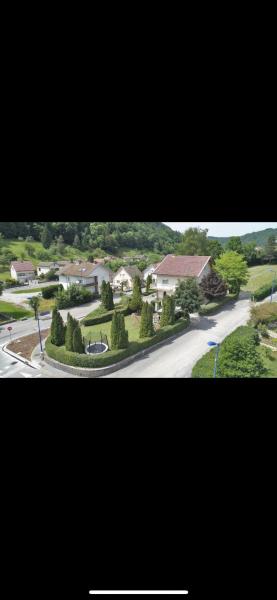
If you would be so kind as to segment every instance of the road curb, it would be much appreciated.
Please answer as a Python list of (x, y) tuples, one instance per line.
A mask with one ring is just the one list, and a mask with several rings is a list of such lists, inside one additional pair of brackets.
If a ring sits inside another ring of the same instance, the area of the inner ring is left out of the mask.
[(9, 350), (7, 350), (7, 345), (9, 344), (7, 344), (2, 347), (2, 351), (7, 354), (16, 359), (16, 360), (37, 370), (41, 368), (37, 366), (36, 366), (26, 359), (23, 359), (22, 357), (15, 353)]

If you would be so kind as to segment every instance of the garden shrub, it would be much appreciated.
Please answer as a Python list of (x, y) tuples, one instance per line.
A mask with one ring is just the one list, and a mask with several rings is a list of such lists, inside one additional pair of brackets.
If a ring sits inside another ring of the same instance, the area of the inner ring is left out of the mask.
[(42, 295), (44, 299), (49, 299), (54, 297), (56, 293), (60, 290), (63, 290), (63, 288), (62, 284), (58, 284), (60, 285), (55, 285), (47, 287), (42, 289)]
[(274, 323), (277, 319), (277, 302), (267, 302), (257, 306), (252, 306), (250, 314), (250, 322), (255, 328), (260, 323), (266, 324), (270, 324)]
[(258, 330), (261, 335), (265, 338), (269, 338), (268, 330), (266, 325), (262, 323), (259, 323), (257, 327)]
[(57, 300), (57, 305), (58, 309), (64, 309), (85, 304), (92, 301), (95, 296), (85, 287), (73, 284), (66, 290), (63, 289), (58, 291), (56, 296)]
[[(100, 306), (99, 309), (97, 309), (92, 313), (82, 320), (82, 325), (86, 326), (90, 326), (112, 321), (114, 310), (109, 311), (107, 312), (103, 312), (103, 310)], [(116, 308), (117, 312), (118, 313), (124, 315), (122, 316), (127, 316), (131, 314), (133, 314), (132, 313), (131, 309), (127, 306), (127, 307)], [(99, 313), (95, 315), (97, 316), (91, 316), (95, 313)]]
[(260, 301), (271, 295), (272, 288), (272, 284), (268, 284), (261, 287), (253, 294), (253, 297), (255, 301)]
[(173, 325), (165, 327), (157, 332), (154, 337), (130, 342), (127, 348), (118, 350), (113, 350), (97, 356), (76, 354), (76, 353), (66, 351), (65, 347), (57, 347), (52, 344), (49, 336), (46, 342), (46, 351), (49, 357), (62, 363), (68, 365), (85, 368), (102, 368), (116, 363), (143, 350), (151, 347), (158, 343), (179, 333), (187, 328), (190, 322), (189, 318), (184, 318)]

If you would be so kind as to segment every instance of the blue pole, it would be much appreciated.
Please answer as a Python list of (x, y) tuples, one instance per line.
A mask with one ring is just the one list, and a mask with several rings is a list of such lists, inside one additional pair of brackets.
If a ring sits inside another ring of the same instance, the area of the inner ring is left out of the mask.
[(220, 344), (217, 344), (217, 349), (215, 358), (214, 373), (214, 379), (216, 379), (217, 368), (218, 356), (219, 352)]

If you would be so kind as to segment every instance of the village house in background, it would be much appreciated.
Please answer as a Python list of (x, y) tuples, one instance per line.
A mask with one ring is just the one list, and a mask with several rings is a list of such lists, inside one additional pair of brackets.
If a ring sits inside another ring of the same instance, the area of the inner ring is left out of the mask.
[(83, 286), (89, 289), (92, 293), (99, 294), (103, 280), (104, 281), (112, 283), (113, 274), (111, 270), (101, 264), (86, 262), (82, 262), (77, 264), (71, 264), (64, 268), (59, 275), (59, 283), (63, 285), (64, 289), (68, 289), (69, 285), (75, 284)]
[(150, 274), (152, 276), (155, 270), (156, 270), (160, 263), (156, 263), (148, 266), (143, 272), (143, 278), (145, 282)]
[(33, 264), (29, 261), (15, 261), (11, 263), (10, 273), (11, 271), (11, 278), (23, 284), (34, 280), (36, 276), (36, 270)]
[(39, 264), (37, 268), (37, 272), (38, 276), (45, 275), (49, 273), (50, 271), (54, 271), (58, 274), (64, 268), (70, 264), (69, 261), (55, 261), (51, 262), (44, 262)]
[(184, 280), (188, 277), (195, 277), (199, 283), (211, 270), (210, 262), (211, 260), (211, 256), (181, 256), (167, 255), (155, 270), (152, 276), (152, 286), (157, 292), (158, 299), (161, 300), (166, 295), (172, 295), (175, 291), (180, 281)]
[(120, 289), (122, 285), (124, 290), (133, 290), (133, 281), (136, 275), (140, 278), (141, 282), (143, 282), (143, 275), (139, 269), (135, 266), (127, 266), (125, 267), (121, 267), (118, 271), (113, 278), (113, 287), (116, 289)]

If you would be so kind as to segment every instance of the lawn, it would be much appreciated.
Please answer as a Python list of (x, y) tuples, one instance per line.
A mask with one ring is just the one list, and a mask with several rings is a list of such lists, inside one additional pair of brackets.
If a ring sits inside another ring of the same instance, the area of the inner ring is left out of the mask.
[[(110, 337), (112, 323), (111, 322), (102, 323), (94, 326), (82, 327), (82, 332), (86, 339), (89, 339), (90, 333), (94, 341), (98, 334), (100, 340), (100, 333), (107, 335), (110, 346), (111, 340), (111, 335)], [(129, 333), (129, 342), (136, 341), (140, 338), (139, 337), (140, 317), (137, 317), (134, 313), (132, 315), (125, 317), (125, 327)]]
[(10, 278), (10, 271), (6, 270), (0, 270), (0, 281), (3, 281), (9, 278)]
[[(23, 251), (25, 255), (25, 260), (29, 260), (36, 266), (42, 261), (35, 256), (33, 257), (28, 256), (25, 247), (26, 241), (10, 240), (6, 239), (1, 242), (1, 246), (2, 250), (6, 249), (10, 251), (15, 255), (16, 255), (18, 260), (22, 260), (21, 259), (20, 255)], [(63, 255), (59, 254), (54, 255), (49, 255), (48, 260), (69, 260), (72, 258), (82, 258), (86, 259), (88, 255), (88, 251), (82, 251), (72, 247), (73, 246), (66, 246), (67, 249)], [(34, 241), (32, 242), (28, 242), (32, 247), (36, 255), (39, 252), (47, 252), (41, 243), (42, 242)], [(0, 279), (10, 278), (10, 274), (9, 265), (6, 265), (5, 272), (1, 273), (0, 271)]]
[(249, 274), (249, 278), (248, 283), (244, 286), (242, 288), (243, 291), (255, 292), (258, 288), (262, 287), (271, 283), (274, 276), (274, 274), (267, 269), (273, 269), (276, 274), (276, 281), (277, 279), (277, 265), (272, 265), (269, 264), (265, 265), (252, 267), (248, 269)]
[(33, 289), (26, 288), (23, 290), (16, 291), (12, 291), (13, 294), (24, 294), (28, 293), (28, 294), (32, 293), (41, 292), (43, 288), (37, 287), (35, 288), (31, 288)]
[(10, 319), (14, 319), (16, 320), (20, 319), (24, 317), (29, 317), (33, 316), (33, 312), (22, 308), (17, 305), (10, 303), (2, 301), (0, 301), (0, 322), (3, 321)]
[(40, 298), (39, 311), (41, 312), (39, 313), (49, 311), (50, 313), (53, 309), (56, 301), (55, 298), (47, 299)]

